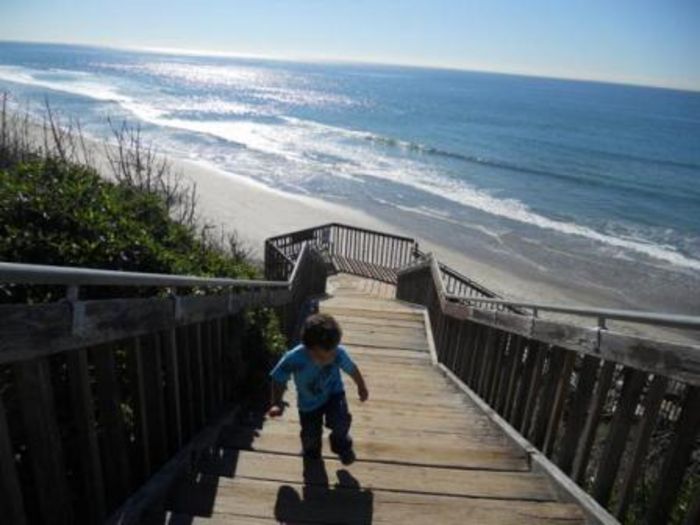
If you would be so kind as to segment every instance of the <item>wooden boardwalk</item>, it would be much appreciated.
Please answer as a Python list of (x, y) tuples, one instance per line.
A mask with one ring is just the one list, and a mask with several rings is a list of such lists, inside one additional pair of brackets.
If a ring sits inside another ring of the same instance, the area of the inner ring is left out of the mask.
[(286, 397), (291, 406), (279, 420), (245, 422), (222, 433), (217, 454), (198, 466), (196, 473), (179, 482), (168, 499), (166, 520), (170, 523), (226, 523), (239, 524), (304, 523), (353, 524), (381, 523), (398, 524), (478, 524), (577, 523), (585, 521), (582, 510), (575, 504), (560, 502), (547, 478), (531, 471), (526, 453), (512, 444), (501, 430), (433, 366), (422, 309), (392, 300), (394, 290), (390, 285), (341, 274), (328, 280), (331, 297), (321, 303), (321, 311), (335, 315), (344, 328), (344, 342), (366, 377), (370, 392), (370, 401), (360, 404), (351, 381), (345, 381), (354, 424), (352, 429), (358, 461), (347, 468), (338, 462), (324, 441), (324, 460), (304, 462), (300, 455), (299, 424), (293, 386)]

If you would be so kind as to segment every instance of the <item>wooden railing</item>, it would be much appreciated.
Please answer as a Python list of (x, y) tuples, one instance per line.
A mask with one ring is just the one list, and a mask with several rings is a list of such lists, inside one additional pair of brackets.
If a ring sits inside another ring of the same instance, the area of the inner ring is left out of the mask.
[[(700, 467), (698, 437), (700, 426), (700, 346), (661, 342), (609, 331), (600, 319), (606, 311), (586, 313), (594, 318), (593, 329), (510, 311), (493, 310), (509, 302), (498, 300), (485, 304), (455, 295), (464, 292), (451, 286), (444, 270), (433, 257), (398, 272), (397, 298), (427, 306), (440, 368), (487, 404), (515, 439), (531, 450), (533, 461), (566, 484), (565, 474), (619, 519), (632, 523), (666, 523), (672, 516), (677, 523), (699, 523), (700, 513)], [(639, 321), (671, 324), (675, 317), (638, 314)], [(678, 326), (700, 327), (698, 320), (675, 315)]]
[(422, 256), (415, 239), (336, 223), (331, 223), (322, 226), (296, 231), (268, 239), (265, 244), (265, 274), (267, 278), (284, 278), (285, 273), (290, 271), (290, 266), (296, 258), (303, 243), (309, 242), (325, 255), (328, 265), (336, 270), (391, 283), (396, 283), (396, 271)]
[[(126, 517), (121, 504), (180, 449), (243, 396), (240, 386), (256, 357), (256, 348), (243, 345), (246, 312), (261, 306), (278, 309), (286, 334), (291, 338), (306, 299), (324, 292), (326, 275), (323, 261), (311, 245), (302, 245), (287, 278), (278, 282), (203, 278), (33, 266), (0, 263), (0, 283), (66, 286), (67, 300), (42, 304), (0, 304), (0, 522), (15, 525), (27, 523), (101, 523), (111, 513), (113, 523), (137, 521)], [(80, 286), (117, 288), (128, 286), (169, 289), (171, 293), (145, 298), (80, 300)], [(177, 295), (178, 289), (192, 289), (188, 295)]]

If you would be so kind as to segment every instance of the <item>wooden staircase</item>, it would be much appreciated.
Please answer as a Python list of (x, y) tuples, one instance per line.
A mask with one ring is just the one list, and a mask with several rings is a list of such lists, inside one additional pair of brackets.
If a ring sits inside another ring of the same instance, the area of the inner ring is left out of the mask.
[(366, 403), (359, 403), (351, 380), (345, 383), (353, 419), (353, 435), (358, 462), (345, 467), (331, 454), (326, 440), (323, 461), (306, 461), (300, 456), (299, 425), (293, 386), (285, 398), (291, 406), (279, 420), (261, 420), (258, 414), (245, 414), (240, 423), (221, 432), (216, 453), (199, 464), (195, 472), (181, 480), (170, 493), (164, 518), (167, 523), (297, 524), (467, 524), (582, 523), (585, 517), (579, 505), (561, 502), (546, 477), (531, 470), (526, 452), (513, 444), (502, 431), (433, 365), (423, 309), (394, 300), (394, 286), (341, 273), (329, 279), (329, 297), (320, 304), (321, 311), (334, 315), (344, 328), (344, 343), (366, 377), (371, 397)]

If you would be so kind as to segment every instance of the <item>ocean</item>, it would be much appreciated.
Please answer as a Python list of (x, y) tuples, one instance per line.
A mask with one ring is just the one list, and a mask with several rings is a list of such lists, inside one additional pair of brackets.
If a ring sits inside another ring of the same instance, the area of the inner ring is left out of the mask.
[(700, 313), (700, 93), (664, 89), (474, 72), (358, 64), (304, 63), (261, 59), (183, 55), (61, 45), (27, 44), (0, 42), (0, 90), (9, 92), (14, 104), (38, 113), (45, 98), (63, 115), (79, 116), (85, 132), (96, 137), (109, 136), (108, 118), (141, 124), (144, 136), (166, 153), (207, 164), (283, 191), (342, 203), (413, 231), (438, 244), (534, 280), (547, 280), (574, 291), (598, 291), (609, 305)]

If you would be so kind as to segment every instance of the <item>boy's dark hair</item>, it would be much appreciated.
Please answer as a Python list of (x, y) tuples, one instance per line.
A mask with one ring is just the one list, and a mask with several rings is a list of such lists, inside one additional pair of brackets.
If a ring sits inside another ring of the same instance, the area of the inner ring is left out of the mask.
[(318, 313), (310, 316), (305, 320), (302, 329), (301, 338), (303, 343), (307, 348), (318, 347), (326, 351), (330, 351), (336, 348), (340, 342), (342, 337), (342, 330), (340, 326), (332, 316), (327, 314)]

